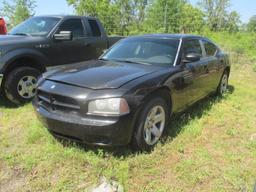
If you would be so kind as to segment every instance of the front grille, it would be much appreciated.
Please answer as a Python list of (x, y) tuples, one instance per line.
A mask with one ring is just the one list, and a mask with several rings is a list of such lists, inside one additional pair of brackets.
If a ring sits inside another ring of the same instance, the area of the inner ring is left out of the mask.
[(78, 112), (80, 111), (80, 107), (78, 103), (75, 99), (64, 96), (48, 93), (41, 90), (38, 90), (37, 96), (39, 104), (42, 107), (49, 111), (54, 111), (71, 112)]

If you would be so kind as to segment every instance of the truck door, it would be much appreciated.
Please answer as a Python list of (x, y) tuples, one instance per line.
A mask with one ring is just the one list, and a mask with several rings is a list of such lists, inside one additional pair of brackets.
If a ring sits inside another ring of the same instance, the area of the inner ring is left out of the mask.
[(104, 32), (104, 29), (96, 19), (91, 18), (89, 19), (85, 19), (85, 23), (88, 34), (87, 38), (85, 40), (87, 44), (88, 48), (88, 49), (90, 52), (91, 59), (93, 59), (97, 58), (101, 55), (103, 54), (104, 50), (108, 49), (108, 38)]
[(55, 57), (59, 57), (58, 60), (59, 65), (72, 63), (84, 61), (90, 59), (90, 54), (87, 54), (90, 52), (88, 44), (85, 40), (87, 35), (85, 29), (84, 25), (81, 19), (79, 18), (71, 18), (73, 19), (68, 19), (64, 21), (63, 22), (59, 27), (55, 33), (59, 33), (62, 31), (71, 31), (73, 35), (73, 39), (70, 41), (54, 41), (53, 46), (56, 49), (58, 49), (59, 55)]

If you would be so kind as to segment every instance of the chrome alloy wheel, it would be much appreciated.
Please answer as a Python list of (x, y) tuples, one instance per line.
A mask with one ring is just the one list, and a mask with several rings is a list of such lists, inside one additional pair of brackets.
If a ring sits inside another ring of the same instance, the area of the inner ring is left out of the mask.
[(36, 92), (36, 85), (37, 81), (36, 77), (32, 76), (24, 76), (23, 79), (22, 77), (18, 83), (17, 90), (20, 96), (25, 99), (29, 99), (35, 96)]
[(228, 75), (225, 73), (222, 78), (220, 86), (220, 93), (221, 95), (225, 93), (227, 91), (228, 83)]
[(164, 108), (162, 106), (158, 105), (158, 106), (153, 107), (149, 112), (146, 118), (146, 120), (144, 126), (144, 138), (145, 142), (149, 145), (153, 145), (156, 144), (162, 135), (165, 127), (165, 123), (166, 119), (165, 118), (166, 116)]

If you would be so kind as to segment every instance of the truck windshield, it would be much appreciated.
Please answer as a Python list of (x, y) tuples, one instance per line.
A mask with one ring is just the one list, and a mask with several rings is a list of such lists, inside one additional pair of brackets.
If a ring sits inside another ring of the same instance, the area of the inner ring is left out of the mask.
[(12, 35), (18, 35), (37, 36), (46, 36), (60, 20), (60, 18), (54, 17), (33, 17), (29, 19), (20, 24), (11, 30), (9, 34)]
[(107, 60), (125, 62), (152, 65), (169, 66), (173, 65), (175, 60), (180, 40), (176, 39), (149, 38), (147, 37), (141, 37), (137, 38), (130, 38), (122, 40), (118, 43), (101, 57), (102, 60)]

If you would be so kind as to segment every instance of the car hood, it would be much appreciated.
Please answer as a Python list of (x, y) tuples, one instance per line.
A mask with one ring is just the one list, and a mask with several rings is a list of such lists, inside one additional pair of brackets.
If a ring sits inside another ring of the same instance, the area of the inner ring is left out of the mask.
[(157, 71), (161, 69), (161, 67), (151, 66), (146, 65), (121, 62), (114, 62), (97, 60), (97, 61), (82, 62), (71, 67), (62, 67), (62, 69), (48, 73), (51, 75), (45, 75), (46, 79), (58, 82), (60, 82), (81, 87), (95, 89), (99, 89), (118, 88), (127, 83), (133, 80), (146, 75)]

